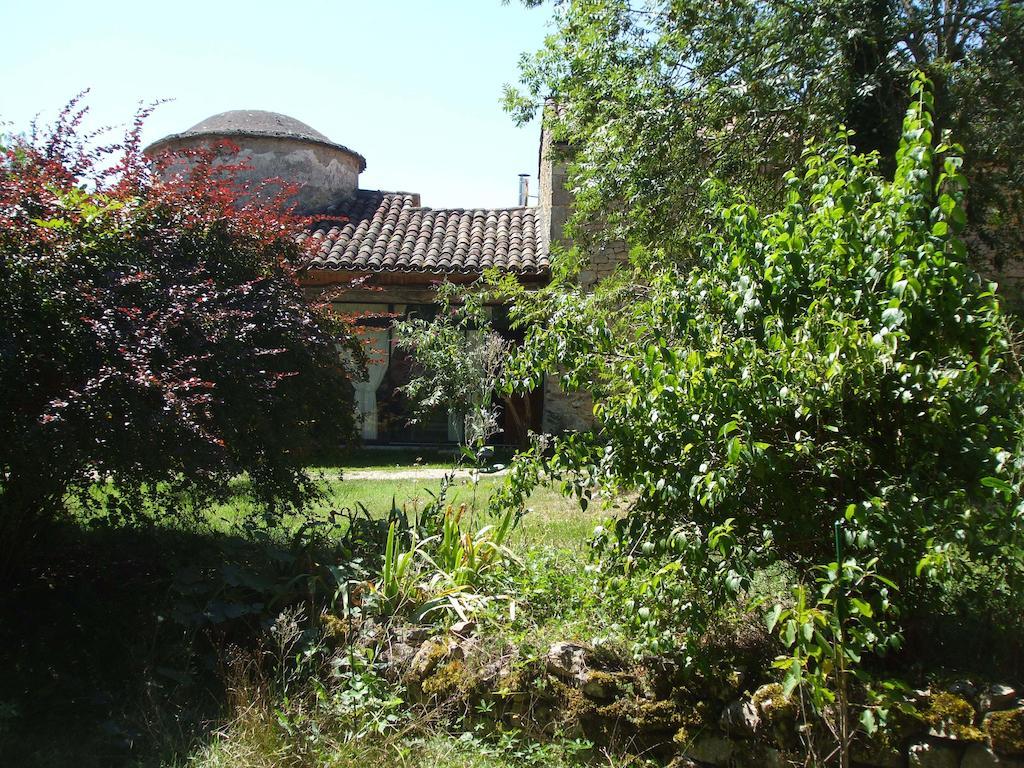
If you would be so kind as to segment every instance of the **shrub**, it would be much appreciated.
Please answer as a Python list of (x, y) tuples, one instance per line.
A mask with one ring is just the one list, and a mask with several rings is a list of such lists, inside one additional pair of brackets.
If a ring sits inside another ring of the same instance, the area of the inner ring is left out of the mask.
[[(893, 180), (878, 173), (879, 156), (855, 153), (844, 130), (822, 146), (808, 146), (801, 171), (788, 173), (785, 206), (766, 214), (723, 187), (709, 184), (711, 228), (693, 235), (694, 261), (688, 271), (665, 267), (587, 294), (558, 288), (541, 297), (519, 296), (516, 317), (532, 320), (523, 352), (508, 367), (509, 382), (556, 373), (563, 389), (589, 389), (594, 397), (595, 431), (559, 438), (546, 465), (586, 497), (592, 484), (638, 494), (631, 515), (619, 525), (618, 561), (630, 572), (646, 559), (672, 565), (655, 573), (663, 591), (672, 579), (696, 586), (696, 600), (683, 595), (664, 611), (649, 607), (650, 623), (701, 627), (719, 607), (748, 589), (754, 568), (783, 562), (800, 583), (793, 601), (776, 606), (769, 620), (794, 655), (782, 661), (792, 686), (813, 676), (827, 705), (826, 681), (867, 652), (890, 649), (900, 642), (895, 618), (933, 583), (953, 579), (965, 553), (1017, 574), (1021, 558), (1020, 449), (1021, 375), (1009, 330), (992, 289), (963, 264), (964, 180), (957, 147), (933, 140), (930, 88), (919, 79), (907, 116)], [(647, 254), (646, 263), (673, 263)]]
[(232, 183), (233, 165), (218, 165), (215, 151), (191, 156), (192, 172), (163, 180), (139, 151), (142, 113), (122, 144), (99, 148), (78, 129), (84, 112), (73, 101), (51, 129), (7, 140), (0, 148), (0, 382), (4, 400), (0, 415), (0, 537), (8, 543), (29, 540), (41, 522), (60, 514), (67, 494), (87, 500), (97, 479), (110, 479), (123, 496), (117, 510), (137, 510), (123, 495), (164, 494), (163, 509), (174, 514), (170, 498), (223, 496), (231, 478), (244, 471), (264, 509), (299, 504), (315, 490), (302, 468), (304, 452), (321, 444), (337, 444), (354, 433), (348, 373), (337, 351), (352, 338), (345, 328), (305, 301), (295, 275), (303, 253), (291, 235), (301, 221), (279, 211), (288, 188), (265, 207), (254, 202), (256, 196)]

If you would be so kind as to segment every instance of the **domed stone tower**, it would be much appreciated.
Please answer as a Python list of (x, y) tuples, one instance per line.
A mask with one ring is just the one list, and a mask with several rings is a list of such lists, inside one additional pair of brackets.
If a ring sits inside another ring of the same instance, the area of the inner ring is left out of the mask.
[(366, 167), (365, 157), (333, 141), (303, 122), (282, 114), (258, 110), (234, 110), (211, 116), (185, 131), (162, 138), (145, 149), (147, 156), (155, 157), (164, 152), (211, 147), (221, 142), (229, 142), (239, 147), (238, 154), (229, 160), (243, 162), (249, 167), (236, 177), (242, 183), (257, 183), (275, 177), (301, 186), (294, 200), (298, 214), (318, 213), (356, 196), (360, 174)]

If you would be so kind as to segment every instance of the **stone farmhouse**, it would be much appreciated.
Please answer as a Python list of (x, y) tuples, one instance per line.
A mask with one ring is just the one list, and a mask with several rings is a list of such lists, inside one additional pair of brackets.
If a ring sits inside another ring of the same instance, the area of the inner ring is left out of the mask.
[[(436, 287), (440, 281), (470, 283), (494, 267), (512, 274), (527, 287), (538, 287), (549, 281), (551, 244), (560, 243), (572, 200), (565, 186), (565, 170), (546, 130), (541, 132), (538, 205), (530, 206), (522, 184), (518, 206), (498, 209), (436, 209), (422, 206), (419, 193), (360, 189), (359, 177), (368, 164), (364, 157), (294, 118), (270, 112), (243, 109), (215, 115), (180, 133), (169, 135), (145, 148), (148, 155), (213, 146), (227, 141), (238, 148), (238, 157), (247, 167), (238, 180), (251, 183), (275, 178), (302, 185), (293, 202), (297, 213), (313, 218), (314, 225), (299, 238), (314, 238), (320, 247), (303, 274), (310, 295), (322, 295), (327, 288), (337, 312), (360, 316), (361, 334), (371, 352), (367, 379), (354, 383), (364, 442), (386, 444), (419, 444), (457, 442), (461, 420), (445, 412), (411, 426), (411, 407), (399, 389), (412, 376), (412, 360), (395, 345), (392, 319), (414, 314), (428, 318), (436, 311)], [(538, 393), (503, 400), (499, 443), (522, 444), (529, 431), (557, 432), (585, 425), (589, 410), (576, 399), (564, 397), (552, 380)], [(613, 270), (620, 253), (598, 256), (580, 278), (586, 284)], [(502, 306), (490, 307), (495, 329), (515, 341)]]

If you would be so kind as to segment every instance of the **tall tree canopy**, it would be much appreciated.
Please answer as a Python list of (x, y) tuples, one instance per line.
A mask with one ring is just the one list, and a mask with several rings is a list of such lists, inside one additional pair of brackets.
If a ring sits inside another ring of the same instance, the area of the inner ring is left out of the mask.
[[(532, 116), (548, 96), (557, 98), (556, 136), (575, 149), (574, 181), (580, 217), (599, 215), (611, 220), (605, 234), (645, 245), (681, 247), (680, 230), (697, 215), (699, 182), (710, 174), (736, 184), (772, 205), (781, 199), (781, 173), (797, 164), (806, 140), (824, 138), (841, 122), (855, 132), (852, 139), (858, 151), (879, 150), (884, 170), (891, 171), (913, 71), (922, 70), (935, 84), (937, 129), (949, 129), (966, 150), (966, 166), (972, 191), (967, 205), (974, 229), (1000, 257), (1024, 251), (1018, 220), (1022, 209), (1019, 191), (1024, 173), (1024, 5), (1004, 0), (726, 0), (554, 0), (554, 30), (536, 56), (523, 58), (521, 86), (507, 89), (507, 107), (522, 120)], [(543, 5), (543, 0), (523, 0), (529, 6)]]
[[(352, 338), (345, 328), (305, 301), (294, 271), (303, 254), (292, 233), (302, 222), (255, 202), (256, 196), (233, 185), (230, 165), (216, 165), (214, 153), (193, 153), (190, 172), (163, 179), (139, 152), (139, 121), (121, 146), (100, 148), (78, 128), (83, 113), (71, 106), (52, 129), (0, 143), (0, 538), (8, 546), (26, 539), (39, 523), (60, 513), (68, 493), (89, 500), (97, 480), (109, 479), (120, 494), (181, 492), (204, 498), (224, 492), (230, 479), (246, 471), (255, 497), (266, 506), (300, 503), (314, 488), (302, 469), (306, 452), (322, 443), (340, 444), (354, 433), (348, 372), (337, 349)], [(122, 503), (112, 509), (135, 511), (139, 505)]]

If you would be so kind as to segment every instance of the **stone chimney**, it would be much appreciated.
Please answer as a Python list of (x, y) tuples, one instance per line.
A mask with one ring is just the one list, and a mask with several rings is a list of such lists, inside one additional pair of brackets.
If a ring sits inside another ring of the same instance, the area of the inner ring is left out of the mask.
[[(542, 123), (538, 178), (539, 182), (538, 204), (540, 208), (544, 246), (568, 248), (574, 243), (565, 235), (565, 224), (572, 214), (573, 196), (567, 185), (567, 169), (573, 158), (573, 149), (569, 144), (554, 140), (548, 123), (558, 108), (555, 102), (550, 99), (546, 102)], [(600, 279), (611, 274), (617, 266), (628, 260), (628, 246), (622, 241), (606, 242), (596, 237), (593, 242), (588, 242), (586, 249), (587, 262), (577, 278), (582, 287), (591, 287)]]
[(572, 197), (566, 186), (568, 162), (571, 158), (571, 149), (567, 143), (555, 141), (551, 133), (549, 113), (556, 111), (557, 105), (550, 98), (545, 104), (542, 120), (538, 175), (538, 204), (541, 216), (543, 244), (547, 247), (554, 245), (568, 247), (572, 243), (566, 239), (564, 233), (565, 224), (571, 212)]
[[(540, 214), (542, 245), (550, 251), (551, 246), (567, 248), (573, 244), (564, 234), (565, 224), (572, 212), (573, 198), (567, 187), (567, 167), (572, 158), (572, 149), (568, 144), (553, 140), (548, 115), (558, 108), (553, 100), (548, 100), (545, 106), (541, 134), (538, 177), (538, 204)], [(546, 375), (544, 384), (542, 428), (545, 433), (559, 434), (571, 431), (587, 431), (593, 427), (593, 400), (588, 392), (562, 392), (556, 376)], [(580, 274), (580, 283), (586, 286), (595, 283), (595, 275), (589, 269)]]

